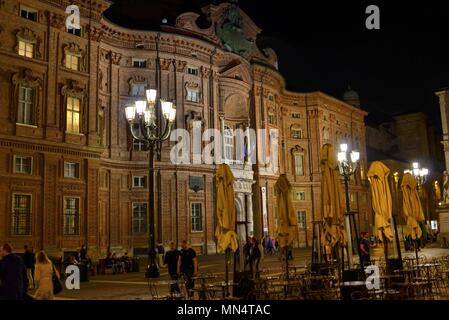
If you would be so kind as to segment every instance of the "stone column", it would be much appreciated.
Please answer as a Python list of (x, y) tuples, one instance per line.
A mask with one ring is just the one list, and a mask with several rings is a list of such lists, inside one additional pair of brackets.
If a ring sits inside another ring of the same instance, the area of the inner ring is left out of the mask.
[(246, 194), (246, 202), (247, 206), (246, 210), (247, 212), (247, 222), (248, 234), (249, 236), (253, 236), (254, 234), (254, 225), (253, 220), (254, 222), (253, 215), (252, 196), (252, 194)]

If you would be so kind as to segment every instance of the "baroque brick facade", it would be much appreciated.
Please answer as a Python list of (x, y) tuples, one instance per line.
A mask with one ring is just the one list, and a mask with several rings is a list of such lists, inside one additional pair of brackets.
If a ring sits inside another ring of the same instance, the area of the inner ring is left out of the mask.
[[(177, 108), (175, 127), (192, 130), (195, 121), (200, 121), (202, 130), (231, 128), (278, 129), (278, 154), (270, 154), (271, 150), (262, 150), (263, 141), (257, 136), (256, 148), (259, 155), (278, 163), (280, 171), (272, 173), (261, 163), (232, 165), (236, 178), (236, 201), (240, 218), (248, 222), (250, 232), (261, 238), (264, 231), (274, 236), (276, 211), (273, 186), (280, 173), (286, 173), (296, 192), (294, 206), (305, 222), (298, 230), (297, 246), (311, 245), (313, 221), (321, 217), (319, 153), (322, 144), (346, 142), (361, 153), (361, 168), (350, 186), (352, 210), (358, 211), (359, 229), (368, 230), (372, 224), (365, 178), (366, 156), (364, 117), (366, 113), (358, 108), (320, 92), (304, 93), (288, 92), (282, 75), (277, 71), (277, 56), (272, 49), (259, 50), (254, 42), (260, 30), (243, 11), (236, 11), (242, 18), (241, 31), (250, 42), (249, 49), (236, 53), (220, 39), (213, 26), (222, 24), (232, 5), (226, 3), (204, 7), (203, 12), (212, 23), (210, 28), (200, 29), (195, 23), (198, 14), (186, 13), (179, 15), (174, 26), (162, 26), (161, 31), (141, 31), (124, 28), (105, 19), (102, 14), (111, 3), (101, 0), (66, 1), (62, 0), (30, 1), (5, 0), (0, 2), (0, 213), (0, 241), (12, 242), (16, 248), (26, 244), (57, 254), (87, 245), (92, 256), (104, 255), (106, 250), (125, 251), (147, 247), (147, 233), (134, 231), (133, 212), (134, 204), (147, 203), (148, 185), (136, 189), (133, 177), (148, 175), (148, 153), (134, 146), (123, 109), (140, 97), (142, 88), (157, 88), (162, 98), (175, 101)], [(215, 165), (176, 165), (170, 162), (169, 154), (174, 142), (163, 142), (160, 155), (156, 160), (155, 196), (157, 241), (164, 243), (186, 239), (203, 254), (215, 252), (215, 214), (216, 198), (214, 180)], [(13, 229), (13, 214), (19, 206), (15, 194), (31, 196), (23, 199), (25, 208), (31, 212), (30, 229), (16, 235)], [(68, 33), (65, 27), (65, 8), (72, 3), (80, 7), (82, 32), (78, 35)], [(32, 88), (32, 124), (23, 124), (20, 104), (23, 99), (22, 87)], [(68, 129), (73, 118), (67, 117), (74, 99), (79, 103), (79, 122), (74, 133)], [(192, 232), (192, 210), (198, 203), (201, 207), (201, 228)], [(80, 221), (72, 226), (65, 214), (74, 208)], [(20, 40), (33, 45), (33, 56), (27, 57)], [(20, 15), (23, 6), (37, 13), (29, 20)], [(74, 164), (75, 177), (66, 178), (66, 163)], [(294, 166), (296, 154), (302, 155), (301, 172)], [(31, 158), (31, 171), (17, 157)], [(76, 56), (75, 69), (68, 61)]]

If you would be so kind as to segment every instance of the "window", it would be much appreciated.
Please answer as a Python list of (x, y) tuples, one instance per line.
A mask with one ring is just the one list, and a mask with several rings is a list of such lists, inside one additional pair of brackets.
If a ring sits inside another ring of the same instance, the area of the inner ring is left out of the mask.
[(145, 203), (134, 203), (133, 205), (132, 218), (132, 232), (135, 234), (139, 234), (146, 233), (147, 231), (147, 204)]
[(66, 68), (74, 70), (79, 71), (80, 56), (69, 53), (66, 53), (65, 66)]
[(292, 134), (292, 138), (295, 139), (302, 139), (302, 130), (300, 129), (294, 128), (294, 130), (293, 128), (291, 132)]
[(133, 176), (133, 188), (145, 188), (146, 184), (146, 177), (144, 176)]
[(199, 75), (199, 71), (198, 68), (193, 67), (189, 67), (188, 66), (187, 71), (188, 74), (197, 76)]
[(269, 101), (274, 101), (274, 96), (273, 95), (269, 95)]
[(64, 177), (67, 178), (79, 178), (79, 167), (78, 163), (66, 162), (64, 164)]
[(277, 121), (276, 123), (276, 116), (273, 114), (269, 114), (268, 116), (268, 120), (269, 124), (276, 125)]
[(131, 95), (134, 96), (144, 96), (145, 94), (146, 84), (144, 83), (135, 83), (131, 84)]
[(146, 68), (146, 60), (144, 59), (134, 59), (132, 60), (133, 64), (133, 67), (138, 68)]
[(66, 130), (69, 132), (76, 133), (80, 133), (80, 117), (81, 119), (80, 110), (80, 99), (68, 96), (67, 99), (67, 109)]
[(31, 174), (32, 172), (32, 157), (20, 156), (14, 156), (15, 169), (14, 172), (16, 173)]
[(82, 33), (81, 32), (81, 28), (68, 28), (67, 31), (68, 33), (81, 37)]
[(307, 200), (306, 199), (306, 193), (303, 191), (296, 191), (295, 194), (296, 200), (303, 201)]
[(34, 57), (34, 43), (22, 40), (19, 40), (19, 47), (18, 54), (25, 57), (32, 58)]
[(80, 219), (80, 199), (73, 197), (64, 197), (64, 210), (63, 229), (64, 235), (79, 235), (80, 231), (80, 227), (79, 223)]
[(38, 15), (38, 11), (34, 9), (29, 8), (24, 6), (21, 6), (20, 9), (20, 16), (23, 18), (33, 21), (37, 21)]
[(191, 230), (194, 232), (202, 231), (202, 203), (192, 203), (191, 206)]
[(228, 127), (225, 127), (224, 134), (224, 142), (225, 160), (231, 161), (232, 160), (233, 160), (234, 151), (234, 147), (233, 130)]
[(298, 225), (299, 229), (306, 229), (307, 226), (306, 221), (306, 211), (298, 211)]
[(295, 172), (296, 176), (303, 176), (304, 174), (304, 170), (303, 166), (304, 156), (303, 154), (294, 154), (294, 158)]
[(14, 194), (12, 201), (12, 212), (11, 231), (12, 235), (31, 235), (31, 217), (32, 213), (31, 200), (31, 195), (21, 194)]
[(141, 140), (138, 140), (134, 139), (133, 142), (133, 150), (136, 151), (143, 151), (147, 150), (146, 142)]
[(30, 125), (35, 125), (34, 114), (34, 89), (29, 87), (24, 86), (20, 85), (19, 88), (18, 109), (17, 112), (17, 123), (25, 124)]
[(295, 113), (297, 112), (291, 114), (292, 119), (293, 118), (297, 118), (296, 119), (302, 118), (301, 117), (300, 113)]
[(198, 103), (200, 99), (199, 96), (199, 91), (197, 90), (187, 89), (187, 100), (191, 102), (195, 102)]

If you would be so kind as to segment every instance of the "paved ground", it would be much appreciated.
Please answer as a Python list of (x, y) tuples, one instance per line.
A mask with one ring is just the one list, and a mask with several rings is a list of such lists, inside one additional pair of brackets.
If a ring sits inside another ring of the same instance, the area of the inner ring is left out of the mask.
[[(144, 272), (145, 266), (141, 265), (142, 272), (136, 273), (97, 276), (91, 277), (89, 282), (81, 282), (81, 290), (65, 290), (56, 298), (61, 300), (68, 299), (97, 300), (148, 300), (150, 297), (148, 282), (145, 278)], [(208, 256), (199, 256), (199, 263), (200, 272), (206, 272), (221, 273), (224, 275), (225, 270), (224, 265), (224, 255), (212, 255)], [(311, 249), (295, 249), (293, 254), (294, 260), (289, 264), (304, 266), (311, 261)], [(438, 257), (449, 254), (449, 249), (433, 248), (423, 248), (419, 254), (428, 257), (426, 258)], [(282, 263), (278, 256), (265, 256), (265, 258), (261, 263), (261, 268), (274, 267), (281, 267)], [(161, 271), (160, 281), (168, 279), (167, 271), (164, 267)], [(415, 257), (415, 252), (404, 252), (403, 257)]]

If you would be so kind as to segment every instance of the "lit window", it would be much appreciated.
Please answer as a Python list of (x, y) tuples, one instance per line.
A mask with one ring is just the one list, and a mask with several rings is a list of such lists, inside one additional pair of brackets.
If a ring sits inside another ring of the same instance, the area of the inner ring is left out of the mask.
[(304, 174), (304, 166), (303, 168), (304, 155), (302, 154), (294, 154), (294, 158), (295, 172), (296, 176), (303, 176)]
[(191, 206), (191, 230), (194, 232), (202, 231), (203, 230), (202, 225), (202, 203), (192, 203)]
[(143, 234), (147, 232), (147, 204), (145, 203), (135, 203), (133, 204), (132, 213), (132, 230), (134, 234)]
[(79, 235), (80, 231), (80, 199), (73, 197), (64, 197), (64, 212), (63, 227), (64, 235)]
[(16, 122), (22, 124), (33, 125), (35, 124), (34, 117), (34, 89), (29, 87), (19, 86), (19, 97), (18, 101), (17, 120)]
[(146, 63), (147, 63), (145, 59), (133, 59), (132, 61), (133, 63), (133, 67), (138, 68), (146, 68)]
[(32, 172), (32, 157), (20, 156), (14, 156), (14, 162), (15, 166), (14, 167), (14, 173), (31, 174)]
[(38, 11), (34, 9), (29, 8), (24, 6), (21, 6), (20, 9), (20, 16), (23, 18), (33, 21), (37, 21), (38, 15)]
[(198, 68), (193, 67), (189, 67), (188, 66), (187, 71), (188, 74), (198, 76), (199, 72)]
[(133, 176), (133, 188), (144, 188), (146, 184), (146, 177), (144, 176)]
[(67, 178), (78, 178), (79, 176), (78, 163), (66, 162), (64, 164), (64, 177)]
[(298, 228), (301, 229), (306, 229), (306, 211), (298, 211)]
[(72, 97), (68, 96), (70, 97), (67, 97), (67, 125), (66, 129), (68, 132), (79, 133), (80, 131), (80, 99)]
[(33, 58), (34, 56), (34, 45), (33, 43), (22, 40), (19, 40), (19, 47), (18, 54), (29, 58)]
[(200, 91), (196, 90), (187, 89), (187, 100), (191, 102), (195, 102), (198, 103), (199, 101), (199, 92)]
[(66, 56), (65, 62), (65, 66), (66, 68), (78, 71), (79, 70), (80, 58), (78, 55), (67, 53)]
[(31, 199), (31, 195), (21, 194), (14, 194), (12, 201), (12, 213), (11, 230), (12, 235), (31, 235), (31, 222), (32, 212)]

